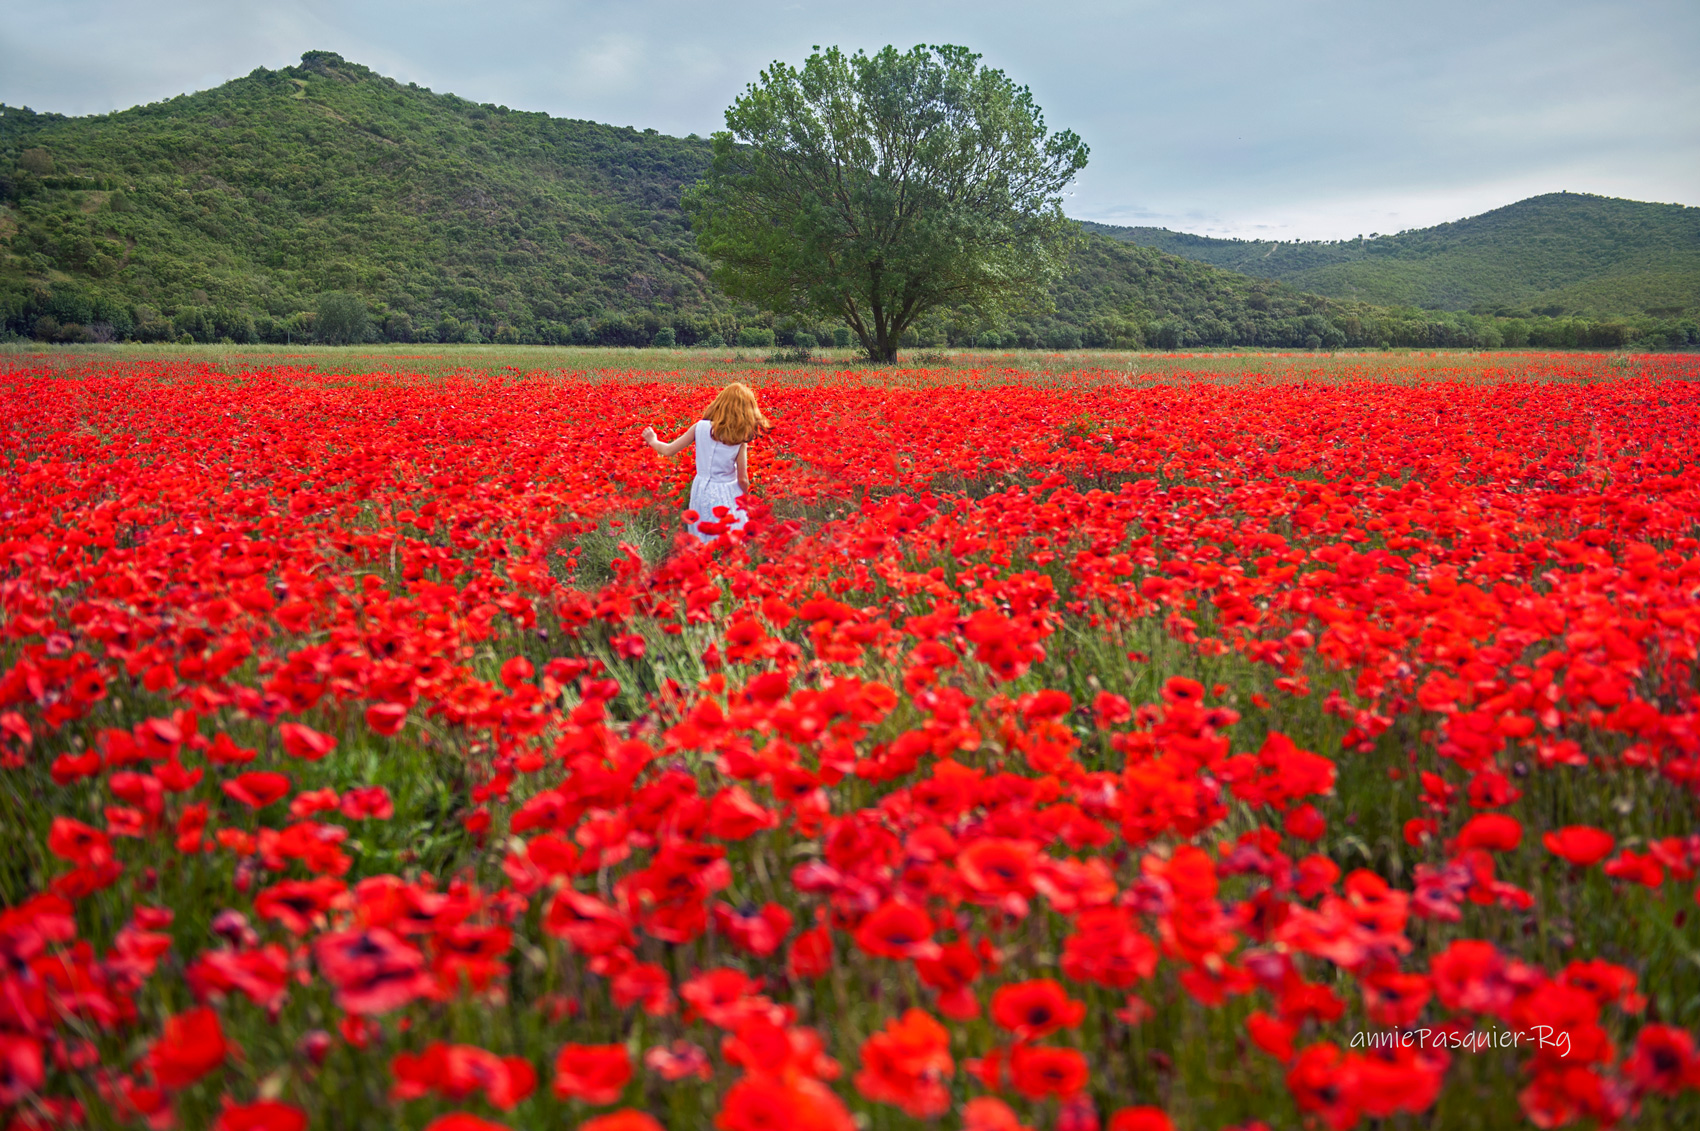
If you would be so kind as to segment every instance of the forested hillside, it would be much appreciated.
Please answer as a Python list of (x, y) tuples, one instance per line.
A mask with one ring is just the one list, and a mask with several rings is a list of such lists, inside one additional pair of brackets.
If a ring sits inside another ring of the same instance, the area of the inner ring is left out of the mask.
[[(830, 340), (834, 328), (780, 319), (729, 302), (710, 282), (678, 200), (708, 160), (708, 142), (479, 104), (391, 80), (329, 52), (308, 52), (299, 66), (255, 72), (214, 89), (112, 114), (77, 118), (0, 106), (0, 336), (46, 340), (291, 341), (345, 331), (368, 339), (625, 344)], [(1621, 345), (1657, 330), (1656, 344), (1685, 344), (1700, 328), (1594, 319), (1517, 319), (1383, 307), (1335, 299), (1088, 232), (1068, 274), (1053, 290), (1054, 309), (994, 326), (948, 316), (918, 328), (910, 345), (1080, 346)]]
[(81, 282), (94, 296), (141, 306), (143, 335), (165, 332), (147, 324), (193, 308), (223, 335), (273, 335), (328, 291), (354, 291), (369, 300), (378, 321), (409, 320), (415, 332), (483, 334), (664, 307), (687, 315), (711, 317), (720, 309), (677, 207), (680, 190), (703, 167), (708, 143), (487, 106), (391, 81), (329, 53), (314, 52), (283, 71), (260, 70), (215, 89), (103, 117), (72, 119), (7, 110), (0, 118), (0, 168), (12, 168), (6, 216), (10, 247), (0, 278)]
[(1215, 239), (1157, 229), (1087, 225), (1099, 234), (1251, 275), (1282, 280), (1309, 292), (1382, 304), (1524, 316), (1601, 315), (1671, 315), (1700, 313), (1700, 208), (1640, 202), (1573, 193), (1543, 195), (1453, 223), (1396, 234), (1341, 241), (1275, 242)]

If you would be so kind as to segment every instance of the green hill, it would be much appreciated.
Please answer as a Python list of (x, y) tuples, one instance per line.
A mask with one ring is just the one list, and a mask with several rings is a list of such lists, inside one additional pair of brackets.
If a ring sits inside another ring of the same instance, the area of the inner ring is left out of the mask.
[(323, 291), (349, 290), (366, 297), (380, 320), (404, 314), (420, 332), (449, 317), (484, 334), (664, 307), (706, 318), (722, 311), (677, 208), (679, 193), (707, 161), (708, 143), (482, 105), (389, 80), (329, 53), (311, 52), (295, 67), (254, 73), (210, 90), (114, 114), (74, 119), (7, 109), (0, 117), (0, 170), (10, 170), (0, 236), (11, 235), (0, 281), (79, 282), (89, 291), (161, 316), (195, 306), (240, 338), (249, 317), (262, 337), (309, 309)]
[(1535, 197), (1461, 221), (1396, 234), (1342, 241), (1277, 242), (1217, 239), (1155, 229), (1087, 225), (1100, 234), (1250, 275), (1278, 279), (1308, 292), (1386, 305), (1524, 315), (1663, 316), (1700, 313), (1700, 208), (1648, 203), (1581, 194), (1557, 193)]
[[(678, 200), (709, 160), (708, 142), (512, 110), (395, 82), (328, 52), (308, 52), (299, 66), (255, 72), (214, 89), (112, 114), (77, 118), (0, 106), (0, 336), (57, 341), (115, 340), (288, 341), (316, 335), (315, 314), (327, 293), (348, 292), (364, 306), (372, 339), (645, 345), (658, 340), (792, 344), (800, 334), (831, 336), (834, 328), (775, 318), (730, 302), (711, 285)], [(913, 345), (1080, 346), (1616, 345), (1653, 333), (1659, 345), (1700, 340), (1700, 327), (1536, 318), (1526, 324), (1475, 315), (1388, 308), (1307, 293), (1292, 285), (1088, 232), (1067, 276), (1054, 289), (1055, 310), (993, 328), (944, 316), (918, 328)]]

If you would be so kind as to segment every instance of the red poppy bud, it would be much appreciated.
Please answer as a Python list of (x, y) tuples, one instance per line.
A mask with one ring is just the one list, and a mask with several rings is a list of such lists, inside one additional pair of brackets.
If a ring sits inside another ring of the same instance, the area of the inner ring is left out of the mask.
[(322, 1065), (327, 1057), (333, 1044), (333, 1039), (329, 1033), (321, 1029), (313, 1029), (303, 1035), (297, 1045), (297, 1052), (316, 1066)]

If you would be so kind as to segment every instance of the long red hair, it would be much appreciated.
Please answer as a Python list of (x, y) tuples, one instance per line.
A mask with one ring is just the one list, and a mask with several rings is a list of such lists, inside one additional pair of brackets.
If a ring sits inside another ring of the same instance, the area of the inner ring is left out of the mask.
[(704, 411), (703, 418), (711, 421), (711, 433), (717, 441), (731, 445), (746, 443), (756, 438), (761, 428), (772, 428), (771, 423), (761, 412), (754, 392), (746, 384), (734, 382), (725, 386)]

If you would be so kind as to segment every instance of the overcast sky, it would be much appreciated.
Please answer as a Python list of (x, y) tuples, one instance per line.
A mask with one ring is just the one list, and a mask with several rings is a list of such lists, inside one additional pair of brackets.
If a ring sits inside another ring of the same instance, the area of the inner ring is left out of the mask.
[(1700, 3), (1695, 0), (1284, 0), (1050, 0), (865, 0), (864, 4), (701, 0), (633, 0), (627, 3), (529, 0), (183, 0), (0, 0), (0, 102), (72, 114), (102, 113), (205, 88), (263, 67), (289, 66), (307, 49), (328, 49), (392, 77), (484, 102), (684, 135), (720, 129), (724, 107), (773, 59), (799, 64), (813, 45), (965, 44), (1032, 90), (1052, 127), (1076, 129), (1093, 153), (1065, 208), (1078, 218), (1251, 238), (1334, 238), (1432, 225), (1556, 189), (1700, 205)]

